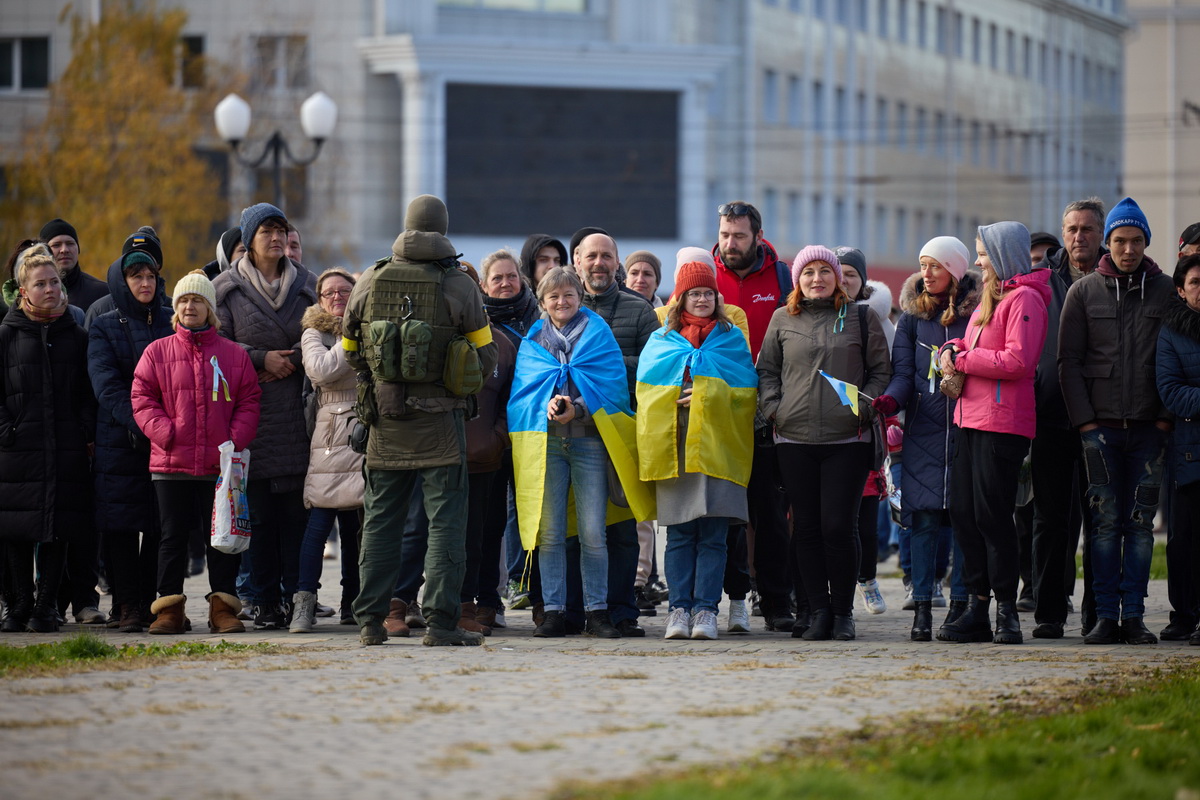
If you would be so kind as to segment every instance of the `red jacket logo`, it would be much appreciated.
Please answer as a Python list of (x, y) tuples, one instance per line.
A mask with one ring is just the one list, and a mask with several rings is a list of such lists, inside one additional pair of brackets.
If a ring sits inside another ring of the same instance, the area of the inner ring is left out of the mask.
[(776, 296), (773, 294), (762, 295), (764, 294), (754, 294), (752, 297), (752, 302), (756, 303), (763, 302), (776, 302)]

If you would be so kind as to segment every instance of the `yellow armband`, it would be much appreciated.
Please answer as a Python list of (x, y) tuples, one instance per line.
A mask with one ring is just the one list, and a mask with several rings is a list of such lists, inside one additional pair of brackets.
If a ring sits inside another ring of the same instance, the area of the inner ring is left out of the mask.
[(477, 348), (481, 348), (489, 344), (493, 341), (490, 326), (485, 327), (465, 334), (466, 338)]

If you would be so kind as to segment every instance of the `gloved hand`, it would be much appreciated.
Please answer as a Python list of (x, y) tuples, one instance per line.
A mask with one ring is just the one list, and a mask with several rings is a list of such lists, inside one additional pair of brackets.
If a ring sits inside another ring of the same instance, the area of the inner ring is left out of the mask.
[(895, 415), (899, 409), (899, 405), (895, 399), (889, 395), (880, 395), (872, 402), (872, 407), (886, 417)]

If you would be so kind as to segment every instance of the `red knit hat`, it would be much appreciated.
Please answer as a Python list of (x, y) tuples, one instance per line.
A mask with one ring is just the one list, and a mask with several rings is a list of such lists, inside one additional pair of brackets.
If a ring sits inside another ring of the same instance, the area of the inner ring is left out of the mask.
[(674, 293), (676, 297), (682, 298), (689, 290), (697, 288), (708, 288), (717, 291), (716, 275), (711, 267), (701, 262), (693, 261), (684, 264), (678, 269), (675, 275), (675, 284)]

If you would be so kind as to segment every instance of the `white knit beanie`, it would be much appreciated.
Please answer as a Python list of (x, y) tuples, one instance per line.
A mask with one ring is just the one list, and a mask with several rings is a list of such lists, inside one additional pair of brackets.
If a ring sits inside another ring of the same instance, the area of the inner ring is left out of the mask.
[(919, 253), (919, 257), (929, 256), (935, 260), (953, 276), (956, 282), (960, 282), (965, 274), (972, 259), (966, 246), (957, 237), (947, 236), (939, 236), (932, 239), (923, 246)]
[(201, 270), (194, 270), (182, 277), (176, 284), (172, 293), (173, 304), (177, 304), (182, 297), (188, 294), (197, 295), (205, 299), (211, 309), (215, 311), (216, 303), (215, 289), (213, 284)]

